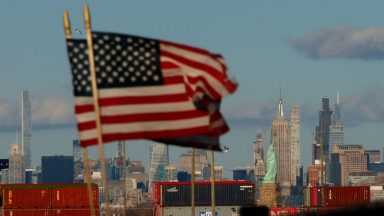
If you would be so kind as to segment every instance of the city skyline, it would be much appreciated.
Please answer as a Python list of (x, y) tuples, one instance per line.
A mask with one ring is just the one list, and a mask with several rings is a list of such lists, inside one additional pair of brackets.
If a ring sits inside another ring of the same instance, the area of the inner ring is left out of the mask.
[[(239, 82), (239, 90), (223, 102), (222, 110), (232, 130), (222, 138), (222, 145), (231, 148), (228, 153), (217, 153), (216, 163), (230, 169), (253, 164), (253, 144), (257, 133), (270, 125), (275, 112), (275, 103), (278, 96), (278, 87), (282, 87), (286, 109), (294, 104), (300, 104), (301, 120), (301, 162), (305, 167), (310, 164), (312, 147), (311, 132), (317, 124), (317, 113), (321, 106), (321, 98), (329, 96), (331, 110), (336, 101), (336, 93), (340, 92), (341, 115), (344, 123), (344, 144), (363, 144), (367, 150), (383, 149), (381, 133), (384, 127), (384, 115), (382, 102), (384, 86), (381, 82), (384, 52), (380, 45), (384, 38), (384, 16), (379, 9), (384, 3), (378, 1), (376, 5), (368, 5), (358, 1), (325, 1), (313, 3), (298, 1), (294, 3), (248, 2), (237, 4), (230, 1), (223, 1), (219, 3), (196, 1), (192, 3), (162, 3), (122, 2), (119, 6), (101, 2), (90, 4), (93, 26), (98, 30), (137, 34), (150, 37), (170, 40), (203, 47), (223, 54), (231, 72)], [(68, 9), (75, 37), (81, 37), (76, 28), (83, 32), (82, 2), (25, 2), (22, 8), (15, 2), (0, 3), (0, 25), (5, 30), (0, 37), (0, 69), (5, 78), (0, 83), (0, 137), (0, 158), (6, 158), (10, 144), (15, 143), (16, 129), (20, 134), (19, 99), (21, 90), (28, 90), (31, 102), (32, 148), (32, 165), (36, 165), (42, 155), (70, 155), (72, 151), (72, 140), (78, 138), (74, 122), (73, 101), (69, 64), (66, 55), (62, 15), (64, 10)], [(129, 141), (127, 145), (127, 157), (148, 161), (147, 149), (153, 143), (149, 141)], [(175, 162), (180, 154), (189, 149), (170, 146), (170, 161)], [(115, 144), (106, 144), (107, 155), (114, 155)], [(97, 150), (91, 147), (91, 155), (96, 158)], [(350, 10), (343, 10), (347, 2)], [(339, 46), (329, 46), (334, 42)], [(198, 11), (199, 17), (194, 16)]]

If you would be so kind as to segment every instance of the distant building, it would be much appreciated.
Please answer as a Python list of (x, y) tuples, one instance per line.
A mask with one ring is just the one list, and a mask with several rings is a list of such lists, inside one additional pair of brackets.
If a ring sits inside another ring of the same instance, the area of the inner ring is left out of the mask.
[(8, 169), (9, 167), (9, 159), (0, 159), (0, 170), (4, 169)]
[(334, 113), (332, 115), (332, 119), (329, 131), (330, 135), (329, 136), (330, 150), (332, 150), (333, 146), (336, 145), (340, 145), (344, 144), (344, 127), (343, 122), (341, 116), (341, 112), (340, 99), (339, 92), (337, 95), (336, 105), (335, 103)]
[(9, 177), (9, 181), (7, 181), (11, 184), (20, 183), (24, 183), (24, 178), (23, 180), (24, 174), (23, 159), (21, 146), (18, 144), (13, 144), (10, 146), (9, 153), (9, 169), (8, 173)]
[(322, 107), (319, 111), (319, 123), (316, 127), (315, 139), (317, 144), (323, 144), (323, 159), (325, 162), (327, 167), (328, 167), (330, 160), (330, 144), (329, 146), (330, 140), (330, 131), (331, 119), (332, 111), (329, 106), (329, 99), (329, 97), (322, 98)]
[(8, 173), (9, 165), (9, 160), (7, 159), (0, 159), (0, 184), (7, 184), (9, 179)]
[(295, 105), (291, 106), (290, 127), (290, 135), (291, 157), (291, 184), (296, 187), (297, 183), (296, 181), (300, 174), (300, 169), (301, 165), (300, 158), (300, 105)]
[(152, 183), (155, 182), (160, 181), (164, 181), (164, 170), (165, 166), (169, 164), (169, 154), (168, 145), (163, 144), (159, 143), (154, 143), (152, 147), (150, 147), (149, 152), (149, 180), (148, 191), (150, 192), (152, 187)]
[[(307, 185), (310, 186), (320, 186), (321, 184), (321, 164), (319, 161), (315, 161), (318, 163), (316, 164), (309, 165), (307, 173)], [(323, 172), (324, 184), (325, 182), (325, 164), (323, 164)]]
[(84, 181), (83, 170), (83, 161), (81, 151), (80, 141), (78, 140), (73, 140), (72, 145), (73, 143), (73, 150), (74, 168), (74, 181), (77, 182), (82, 182)]
[(354, 186), (368, 186), (375, 185), (376, 179), (377, 174), (373, 172), (365, 171), (361, 172), (350, 172), (348, 177), (349, 179), (349, 184), (347, 185)]
[(21, 128), (22, 136), (21, 149), (23, 157), (23, 168), (25, 169), (32, 168), (31, 149), (31, 122), (30, 124), (31, 116), (31, 106), (29, 98), (29, 92), (24, 90), (22, 91), (21, 100)]
[(185, 171), (178, 171), (177, 176), (178, 182), (187, 182), (191, 181), (191, 174)]
[(128, 163), (128, 173), (145, 173), (145, 166), (144, 166), (142, 161), (138, 160), (129, 160)]
[(331, 183), (333, 183), (337, 186), (345, 186), (349, 185), (349, 178), (350, 173), (355, 172), (362, 172), (367, 171), (367, 157), (365, 153), (362, 145), (336, 145), (333, 150), (331, 154), (330, 177)]
[(167, 164), (169, 165), (165, 166), (165, 177), (164, 181), (177, 181), (177, 168), (176, 164)]
[(238, 167), (233, 170), (233, 180), (248, 180), (249, 178), (249, 174), (251, 170), (253, 171), (251, 167)]
[(380, 151), (381, 150), (365, 150), (365, 152), (368, 156), (368, 163), (377, 163), (381, 162)]
[[(210, 177), (208, 177), (203, 175), (203, 170), (208, 167), (208, 159), (206, 151), (196, 149), (195, 152), (195, 179), (198, 180), (202, 180)], [(187, 154), (181, 154), (179, 158), (179, 171), (185, 171), (191, 174), (192, 172), (192, 152), (190, 149)]]
[(258, 133), (256, 137), (256, 140), (254, 146), (254, 172), (256, 181), (257, 181), (261, 182), (263, 179), (265, 175), (266, 171), (266, 169), (264, 161), (263, 141), (262, 133)]
[(280, 96), (278, 104), (277, 115), (272, 122), (271, 135), (272, 139), (270, 140), (275, 140), (275, 151), (277, 163), (277, 183), (280, 185), (291, 185), (293, 182), (291, 178), (291, 170), (292, 164), (291, 157), (290, 132), (290, 127), (288, 121), (284, 116), (282, 97), (280, 92)]
[(384, 172), (384, 162), (376, 162), (374, 163), (368, 163), (368, 171), (371, 171), (377, 173)]
[(62, 155), (58, 156), (42, 156), (41, 160), (42, 168), (42, 183), (72, 183), (74, 180), (73, 175), (74, 171), (74, 167), (73, 156), (65, 156)]

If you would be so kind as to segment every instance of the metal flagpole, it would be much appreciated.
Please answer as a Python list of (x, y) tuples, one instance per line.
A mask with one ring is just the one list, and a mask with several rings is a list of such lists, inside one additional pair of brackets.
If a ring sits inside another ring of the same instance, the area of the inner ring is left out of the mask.
[(98, 144), (100, 161), (101, 165), (102, 177), (102, 185), (103, 183), (105, 202), (106, 216), (110, 216), (111, 214), (109, 206), (109, 198), (107, 182), (106, 173), (105, 153), (104, 148), (102, 135), (102, 131), (100, 115), (100, 109), (98, 101), (98, 94), (96, 78), (94, 58), (92, 38), (91, 23), (90, 15), (87, 3), (84, 7), (84, 18), (87, 35), (87, 41), (89, 56), (89, 60), (91, 79), (93, 96), (95, 113), (96, 113), (96, 125), (98, 133)]
[(126, 203), (127, 199), (126, 201), (127, 193), (127, 185), (126, 168), (126, 144), (124, 140), (123, 143), (123, 170), (122, 174), (124, 179), (124, 186), (123, 191), (124, 195), (123, 212), (123, 216), (127, 215), (126, 214)]
[(195, 216), (195, 149), (193, 146), (192, 151), (192, 165), (191, 182), (191, 204), (192, 216)]
[[(91, 216), (95, 216), (95, 209), (93, 201), (93, 194), (91, 184), (90, 166), (88, 158), (88, 150), (86, 147), (82, 147), (81, 149), (83, 157), (84, 167), (83, 173), (86, 181), (88, 195), (90, 208), (91, 214)], [(69, 39), (71, 38), (71, 30), (69, 16), (67, 11), (64, 11), (64, 25), (66, 38)]]
[(214, 163), (214, 152), (215, 151), (211, 150), (211, 198), (212, 212), (212, 216), (215, 216), (215, 180)]

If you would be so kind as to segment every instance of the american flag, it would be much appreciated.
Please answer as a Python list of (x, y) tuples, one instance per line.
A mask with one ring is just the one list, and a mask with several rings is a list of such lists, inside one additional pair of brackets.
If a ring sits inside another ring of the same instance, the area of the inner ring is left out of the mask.
[[(121, 34), (92, 32), (95, 67), (99, 96), (103, 141), (108, 142), (119, 140), (142, 139), (152, 139), (171, 144), (175, 144), (200, 148), (219, 149), (218, 136), (228, 131), (228, 127), (219, 111), (219, 105), (222, 98), (233, 93), (237, 87), (236, 83), (227, 78), (225, 62), (222, 57), (202, 49), (169, 42)], [(67, 39), (68, 51), (72, 72), (75, 100), (75, 111), (80, 140), (82, 146), (94, 145), (98, 143), (90, 75), (89, 68), (87, 45), (85, 40), (73, 39)]]

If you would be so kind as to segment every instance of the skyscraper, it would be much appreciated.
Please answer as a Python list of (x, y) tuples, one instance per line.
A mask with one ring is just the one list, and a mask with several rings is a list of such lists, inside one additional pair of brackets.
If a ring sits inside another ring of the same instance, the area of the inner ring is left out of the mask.
[(28, 91), (23, 90), (22, 92), (21, 103), (21, 123), (22, 141), (21, 145), (22, 147), (21, 151), (22, 151), (23, 156), (23, 160), (24, 166), (23, 164), (24, 169), (32, 168), (31, 153), (31, 126), (30, 122), (31, 114), (31, 105), (29, 99), (29, 95)]
[(277, 162), (277, 182), (281, 185), (291, 185), (291, 157), (290, 134), (290, 130), (288, 120), (284, 117), (282, 97), (281, 96), (281, 89), (280, 91), (280, 96), (278, 104), (277, 114), (276, 118), (272, 122), (271, 136), (275, 141), (275, 150)]
[[(329, 106), (329, 99), (329, 97), (322, 98), (322, 107), (319, 111), (319, 124), (316, 128), (316, 133), (315, 137), (316, 139), (316, 143), (317, 143), (323, 146), (323, 151), (319, 151), (323, 153), (323, 160), (326, 164), (326, 173), (330, 174), (329, 173), (330, 153), (329, 153), (330, 148), (329, 144), (330, 138), (329, 134), (330, 136), (329, 130), (330, 132), (331, 119), (332, 111)], [(326, 175), (327, 179), (329, 175)]]
[(13, 184), (16, 183), (22, 183), (24, 182), (23, 178), (24, 174), (23, 159), (22, 150), (19, 144), (13, 144), (10, 146), (9, 153), (9, 173), (8, 171), (9, 179), (9, 183)]
[(367, 156), (362, 145), (336, 145), (333, 149), (331, 156), (332, 158), (330, 168), (330, 179), (331, 183), (333, 183), (338, 186), (347, 186), (349, 183), (349, 176), (351, 172), (356, 172), (367, 171)]
[(256, 181), (262, 181), (265, 175), (266, 171), (264, 160), (263, 145), (263, 140), (262, 133), (259, 132), (256, 137), (256, 140), (254, 146), (254, 172)]
[(84, 180), (83, 171), (83, 163), (82, 159), (80, 141), (78, 140), (73, 140), (73, 147), (74, 171), (74, 176), (75, 182), (81, 182)]
[(338, 92), (337, 97), (336, 103), (335, 105), (334, 112), (332, 115), (332, 120), (329, 131), (330, 135), (329, 139), (330, 147), (330, 151), (331, 151), (334, 145), (340, 145), (344, 144), (344, 126), (341, 118), (341, 114), (340, 97)]
[(151, 191), (152, 187), (152, 183), (158, 181), (163, 181), (165, 176), (165, 166), (169, 164), (169, 154), (168, 145), (163, 144), (159, 143), (154, 143), (152, 147), (150, 147), (149, 152), (149, 180), (148, 191)]
[[(210, 176), (210, 170), (207, 171), (209, 172), (203, 172), (205, 171), (203, 170), (208, 168), (208, 160), (206, 151), (204, 150), (195, 149), (195, 179), (197, 180), (201, 180), (205, 179), (209, 180)], [(191, 174), (192, 174), (192, 152), (190, 149), (187, 154), (181, 154), (179, 160), (179, 171), (185, 171)]]
[(74, 179), (73, 177), (74, 169), (74, 162), (73, 156), (68, 156), (59, 155), (55, 156), (42, 156), (41, 158), (42, 172), (42, 183), (72, 183)]
[(301, 168), (300, 159), (300, 109), (299, 105), (294, 105), (291, 107), (290, 126), (290, 135), (291, 157), (291, 181), (294, 186), (297, 184), (296, 179), (300, 174), (300, 166)]

